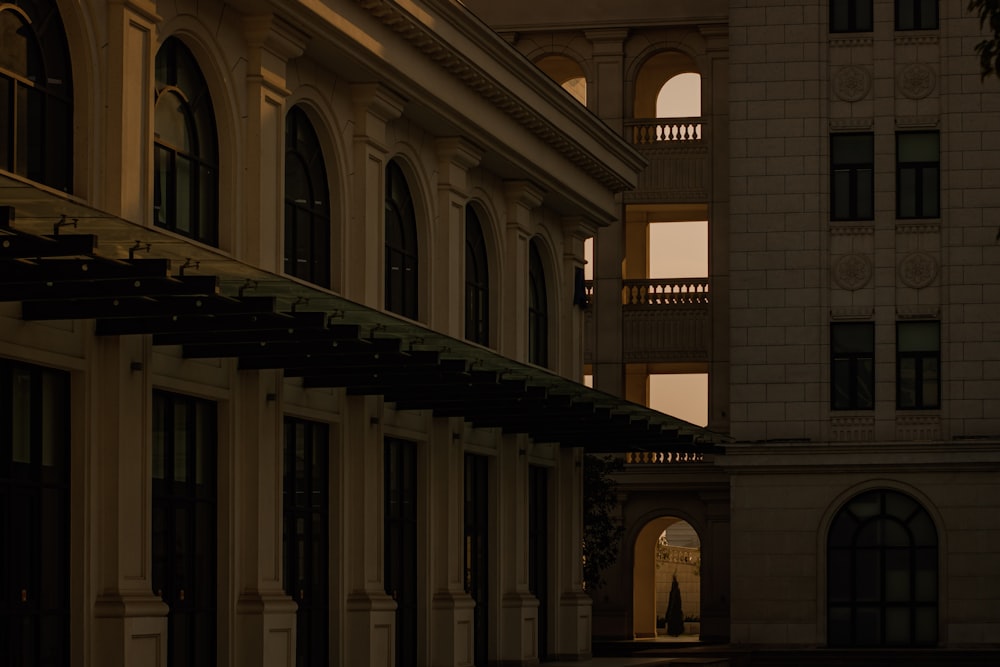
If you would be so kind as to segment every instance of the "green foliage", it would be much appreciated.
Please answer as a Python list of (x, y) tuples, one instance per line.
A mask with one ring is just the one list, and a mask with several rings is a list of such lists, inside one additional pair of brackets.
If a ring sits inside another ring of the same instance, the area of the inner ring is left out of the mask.
[(592, 593), (605, 584), (601, 573), (618, 558), (623, 530), (621, 523), (614, 515), (617, 500), (614, 480), (610, 479), (610, 474), (623, 469), (623, 460), (608, 456), (585, 455), (583, 466), (583, 577), (585, 590)]
[(968, 11), (977, 15), (980, 20), (980, 29), (987, 26), (992, 36), (982, 40), (975, 47), (975, 51), (980, 57), (981, 75), (984, 80), (990, 73), (1000, 77), (1000, 0), (969, 0)]

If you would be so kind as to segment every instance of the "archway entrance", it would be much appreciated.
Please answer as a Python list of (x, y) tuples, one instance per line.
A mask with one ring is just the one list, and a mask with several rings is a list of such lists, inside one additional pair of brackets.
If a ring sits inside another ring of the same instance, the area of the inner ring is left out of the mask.
[[(633, 636), (638, 639), (654, 639), (698, 641), (700, 636), (701, 596), (701, 541), (696, 531), (689, 523), (678, 517), (669, 516), (656, 518), (644, 526), (635, 540), (633, 572)], [(676, 580), (676, 591), (672, 592)], [(668, 624), (668, 613), (672, 622)]]

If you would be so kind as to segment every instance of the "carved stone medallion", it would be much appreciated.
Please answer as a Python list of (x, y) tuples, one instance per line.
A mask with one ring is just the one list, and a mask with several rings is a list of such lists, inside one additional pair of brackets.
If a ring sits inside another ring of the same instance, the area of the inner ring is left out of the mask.
[(910, 64), (898, 73), (897, 84), (902, 94), (911, 99), (921, 99), (927, 96), (935, 89), (935, 78), (933, 70), (929, 66), (919, 63)]
[(936, 259), (927, 253), (913, 253), (903, 258), (898, 267), (898, 274), (901, 281), (906, 286), (917, 289), (926, 287), (934, 281), (938, 274), (938, 263)]
[(873, 269), (870, 260), (860, 254), (850, 254), (842, 257), (835, 262), (833, 269), (833, 278), (837, 285), (846, 290), (854, 291), (865, 287), (872, 277)]
[(841, 68), (834, 77), (834, 91), (839, 99), (849, 102), (856, 102), (866, 97), (871, 87), (871, 76), (865, 69), (852, 65)]

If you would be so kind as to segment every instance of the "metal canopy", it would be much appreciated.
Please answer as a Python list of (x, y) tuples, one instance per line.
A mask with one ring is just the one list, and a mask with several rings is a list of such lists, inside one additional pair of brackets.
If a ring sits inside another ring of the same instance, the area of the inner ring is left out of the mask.
[[(430, 410), (440, 417), (460, 417), (477, 427), (491, 427), (593, 452), (639, 451), (714, 452), (726, 438), (670, 416), (573, 382), (539, 367), (519, 363), (480, 346), (446, 336), (418, 324), (344, 299), (325, 289), (266, 272), (160, 230), (143, 227), (53, 195), (8, 177), (0, 177), (0, 202), (18, 201), (18, 221), (11, 207), (0, 206), (0, 300), (21, 301), (24, 320), (94, 319), (96, 335), (151, 334), (154, 345), (180, 345), (185, 357), (236, 357), (239, 369), (282, 369), (286, 377), (302, 378), (304, 387), (338, 387), (350, 394), (380, 395), (403, 410)], [(70, 224), (87, 233), (67, 233)]]

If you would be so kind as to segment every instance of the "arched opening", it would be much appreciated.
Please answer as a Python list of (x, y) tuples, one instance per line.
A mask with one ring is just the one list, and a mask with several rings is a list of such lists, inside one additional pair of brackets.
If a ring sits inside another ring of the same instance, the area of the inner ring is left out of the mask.
[(672, 77), (664, 83), (657, 94), (656, 101), (656, 117), (661, 118), (696, 118), (702, 116), (701, 103), (701, 75), (693, 72), (685, 72)]
[(585, 75), (580, 65), (569, 57), (558, 55), (550, 55), (536, 61), (536, 65), (582, 104), (587, 105), (587, 84)]
[(653, 520), (645, 525), (636, 538), (633, 568), (633, 636), (637, 639), (646, 639), (664, 641), (699, 641), (701, 608), (701, 541), (692, 524), (676, 516), (665, 516)]

